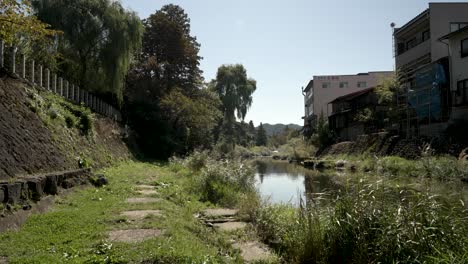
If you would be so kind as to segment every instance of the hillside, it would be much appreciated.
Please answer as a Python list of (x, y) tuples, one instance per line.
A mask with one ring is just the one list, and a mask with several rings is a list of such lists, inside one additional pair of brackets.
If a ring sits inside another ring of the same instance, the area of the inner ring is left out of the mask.
[(271, 136), (279, 133), (283, 131), (287, 125), (290, 129), (294, 129), (298, 130), (302, 128), (303, 127), (295, 124), (286, 124), (288, 125), (282, 124), (270, 124), (266, 123), (264, 124), (263, 125), (263, 129), (264, 128), (268, 136)]
[(0, 134), (0, 179), (5, 179), (22, 175), (73, 169), (92, 166), (97, 167), (110, 164), (115, 161), (129, 158), (133, 156), (120, 136), (124, 132), (118, 124), (109, 119), (92, 113), (89, 109), (75, 105), (47, 91), (36, 89), (27, 83), (11, 77), (2, 72), (0, 76)]

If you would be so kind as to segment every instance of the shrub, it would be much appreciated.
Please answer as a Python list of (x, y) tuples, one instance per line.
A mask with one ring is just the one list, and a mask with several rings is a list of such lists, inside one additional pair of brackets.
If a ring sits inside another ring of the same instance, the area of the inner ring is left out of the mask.
[(80, 118), (79, 128), (84, 135), (91, 135), (93, 131), (93, 121), (91, 112), (87, 110), (85, 110), (81, 113)]
[(254, 168), (242, 163), (234, 161), (216, 162), (210, 161), (200, 173), (200, 174), (196, 179), (198, 182), (197, 187), (203, 201), (206, 201), (223, 206), (232, 207), (236, 205), (240, 201), (242, 193), (244, 194), (255, 192)]

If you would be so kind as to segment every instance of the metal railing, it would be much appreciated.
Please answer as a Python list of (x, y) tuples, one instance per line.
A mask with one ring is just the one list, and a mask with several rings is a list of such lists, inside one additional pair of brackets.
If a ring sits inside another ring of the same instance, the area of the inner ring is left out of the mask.
[(27, 81), (34, 85), (58, 95), (73, 103), (88, 107), (94, 112), (110, 118), (116, 121), (122, 121), (121, 114), (119, 110), (98, 97), (94, 94), (72, 83), (40, 64), (38, 64), (32, 59), (28, 59), (25, 54), (19, 52), (18, 48), (14, 46), (6, 46), (3, 40), (0, 38), (0, 67), (5, 69), (20, 79)]

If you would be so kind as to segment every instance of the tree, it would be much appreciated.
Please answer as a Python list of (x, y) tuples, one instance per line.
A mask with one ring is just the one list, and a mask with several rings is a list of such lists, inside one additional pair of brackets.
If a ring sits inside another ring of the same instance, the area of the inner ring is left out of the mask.
[(67, 78), (73, 79), (83, 87), (101, 93), (109, 92), (115, 95), (118, 102), (122, 102), (125, 77), (128, 71), (133, 54), (140, 46), (143, 29), (141, 22), (136, 13), (125, 10), (118, 1), (106, 0), (33, 0), (33, 5), (37, 12), (38, 18), (65, 33), (59, 39), (59, 52), (63, 54), (62, 69)]
[(184, 154), (197, 148), (210, 148), (213, 142), (212, 131), (222, 116), (218, 108), (220, 103), (219, 98), (214, 94), (206, 89), (198, 90), (192, 98), (187, 97), (180, 89), (174, 89), (162, 99), (161, 106), (163, 117), (171, 124), (172, 132), (171, 134), (174, 145), (174, 153), (179, 154)]
[[(403, 91), (402, 86), (400, 82), (400, 74), (397, 72), (394, 76), (382, 80), (376, 88), (375, 92), (377, 96), (379, 105), (386, 108), (384, 113), (378, 113), (384, 116), (375, 117), (386, 125), (390, 125), (398, 122), (399, 118), (399, 113), (397, 103), (397, 95)], [(375, 116), (378, 114), (374, 113), (372, 114)]]
[(38, 20), (36, 16), (32, 15), (32, 8), (29, 1), (7, 0), (2, 0), (0, 3), (0, 38), (7, 44), (15, 44), (20, 38), (26, 38), (33, 41), (43, 41), (52, 36), (56, 35), (58, 32), (50, 29), (50, 26)]
[(257, 127), (256, 141), (256, 145), (259, 146), (266, 146), (268, 142), (268, 140), (267, 135), (262, 123), (261, 122), (258, 128)]
[(317, 124), (317, 126), (316, 133), (312, 135), (311, 139), (312, 143), (319, 147), (320, 150), (322, 150), (334, 143), (334, 137), (332, 132), (329, 128), (329, 125), (322, 112), (319, 117)]
[(137, 62), (132, 69), (128, 82), (133, 96), (138, 95), (143, 96), (137, 100), (146, 100), (149, 95), (151, 100), (154, 100), (169, 92), (173, 88), (177, 87), (187, 94), (199, 88), (202, 83), (202, 72), (199, 68), (201, 57), (198, 55), (200, 46), (195, 37), (190, 35), (190, 20), (182, 8), (176, 5), (166, 5), (143, 21), (145, 31), (143, 36), (142, 49)]
[(235, 142), (233, 131), (234, 131), (233, 126), (236, 120), (236, 115), (238, 119), (244, 120), (253, 100), (252, 95), (256, 89), (256, 81), (247, 77), (246, 69), (240, 64), (234, 65), (223, 65), (218, 68), (216, 79), (210, 83), (210, 87), (218, 93), (222, 103), (222, 111), (224, 114), (224, 119), (221, 130), (226, 141), (234, 146)]

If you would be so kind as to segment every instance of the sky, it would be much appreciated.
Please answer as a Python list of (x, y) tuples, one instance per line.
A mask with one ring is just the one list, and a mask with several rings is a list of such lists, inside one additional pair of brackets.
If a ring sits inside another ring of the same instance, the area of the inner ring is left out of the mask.
[[(177, 4), (185, 10), (191, 20), (191, 34), (196, 37), (201, 46), (200, 54), (203, 58), (201, 65), (206, 82), (215, 78), (219, 65), (240, 63), (244, 65), (249, 76), (257, 81), (257, 89), (253, 96), (253, 104), (247, 115), (246, 120), (253, 120), (255, 125), (262, 123), (303, 124), (304, 104), (301, 88), (307, 85), (314, 75), (327, 75), (356, 74), (362, 72), (392, 70), (394, 63), (392, 48), (392, 31), (390, 25), (393, 21), (398, 28), (428, 8), (428, 0), (300, 0), (175, 0), (171, 1), (155, 0), (121, 0), (123, 6), (137, 12), (141, 18), (145, 18), (166, 4)], [(439, 0), (436, 2), (455, 2)]]

